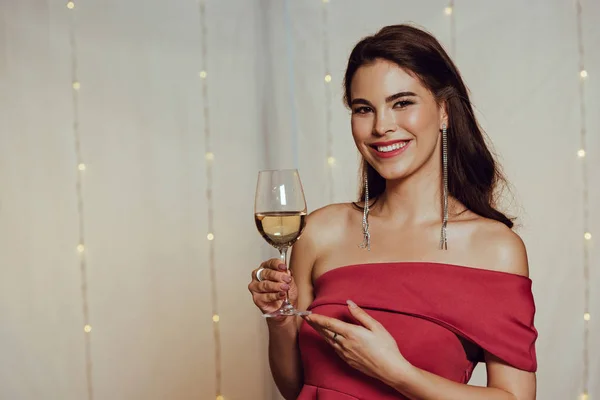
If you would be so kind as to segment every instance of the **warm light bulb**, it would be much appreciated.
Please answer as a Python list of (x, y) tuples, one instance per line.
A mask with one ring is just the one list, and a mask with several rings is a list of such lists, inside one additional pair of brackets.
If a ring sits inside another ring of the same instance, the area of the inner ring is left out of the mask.
[(329, 0), (323, 0), (323, 3), (329, 3)]
[(84, 328), (84, 332), (89, 333), (92, 331), (92, 327), (89, 325), (85, 325)]
[(214, 160), (214, 154), (211, 152), (207, 152), (205, 156), (206, 156), (206, 160), (210, 161)]
[(222, 395), (218, 395), (216, 398), (216, 400), (224, 400), (224, 397)]
[(213, 233), (209, 233), (208, 235), (207, 233), (207, 239), (210, 241), (214, 240), (214, 235)]
[(579, 149), (577, 153), (578, 157), (582, 158), (585, 157), (586, 153), (584, 149)]
[(580, 400), (589, 400), (589, 398), (588, 394), (584, 392), (584, 394), (583, 392), (580, 396)]
[(330, 83), (332, 79), (331, 75), (327, 74), (325, 77), (325, 82), (329, 83), (329, 81)]
[(74, 2), (70, 1), (67, 4), (67, 8), (69, 9), (73, 9), (75, 6)]
[(445, 14), (447, 15), (451, 15), (453, 12), (453, 8), (449, 6), (445, 8)]
[(590, 321), (591, 319), (591, 315), (589, 313), (585, 313), (584, 316), (584, 320), (586, 321)]
[(81, 86), (79, 82), (76, 81), (72, 83), (74, 84), (72, 85), (74, 90), (79, 90)]
[(219, 315), (213, 315), (213, 322), (219, 322), (220, 320), (220, 319)]
[(77, 247), (78, 252), (80, 252), (80, 253), (84, 252), (85, 248), (83, 244), (79, 244)]
[(593, 235), (589, 232), (587, 232), (584, 234), (584, 238), (587, 240), (591, 240), (592, 236)]
[(335, 158), (333, 157), (328, 157), (327, 161), (330, 166), (333, 166), (335, 163)]
[(86, 168), (85, 164), (81, 163), (78, 165), (78, 169), (81, 171), (84, 171)]
[(207, 77), (207, 72), (203, 70), (204, 71), (200, 71), (199, 74), (200, 78), (204, 78), (203, 79)]
[(587, 78), (588, 74), (586, 70), (581, 70), (580, 73), (580, 77), (583, 78)]

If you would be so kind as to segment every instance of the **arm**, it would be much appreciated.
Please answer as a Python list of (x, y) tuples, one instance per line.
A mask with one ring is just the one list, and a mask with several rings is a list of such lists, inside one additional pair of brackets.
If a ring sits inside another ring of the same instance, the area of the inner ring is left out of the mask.
[[(296, 399), (302, 388), (303, 384), (302, 368), (298, 345), (298, 328), (303, 319), (291, 317), (280, 319), (267, 319), (269, 335), (269, 361), (272, 375), (279, 390), (286, 400)], [(312, 269), (316, 256), (314, 241), (315, 222), (312, 214), (307, 217), (307, 222), (304, 232), (293, 248), (290, 260), (290, 271), (293, 276), (290, 291), (290, 298), (293, 304), (293, 298), (294, 284), (297, 289), (297, 301), (294, 305), (300, 310), (306, 310), (313, 300), (312, 279), (311, 280)]]
[(505, 363), (486, 353), (486, 360), (488, 375), (488, 387), (479, 387), (458, 383), (414, 367), (405, 368), (387, 383), (412, 400), (519, 400), (535, 400), (536, 378), (534, 373), (518, 370), (505, 364)]

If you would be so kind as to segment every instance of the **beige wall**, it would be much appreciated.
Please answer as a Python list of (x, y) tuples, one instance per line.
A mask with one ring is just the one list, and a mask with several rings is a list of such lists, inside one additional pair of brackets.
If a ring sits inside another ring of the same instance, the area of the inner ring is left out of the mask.
[[(202, 62), (197, 1), (83, 1), (70, 12), (62, 1), (0, 1), (0, 399), (87, 399), (84, 337), (76, 188), (77, 164), (74, 144), (68, 12), (76, 13), (77, 60), (81, 87), (78, 98), (82, 157), (87, 167), (82, 174), (91, 353), (94, 400), (214, 399), (215, 373), (207, 234), (206, 181), (203, 99), (197, 73)], [(215, 251), (222, 348), (223, 390), (226, 399), (259, 400), (272, 398), (273, 389), (266, 363), (264, 322), (253, 307), (246, 288), (251, 268), (276, 253), (265, 246), (252, 223), (252, 210), (257, 169), (299, 166), (311, 210), (328, 203), (327, 108), (331, 109), (334, 201), (347, 201), (355, 195), (357, 157), (349, 131), (348, 114), (341, 103), (341, 77), (350, 48), (361, 37), (386, 24), (413, 21), (428, 28), (449, 46), (451, 36), (445, 1), (381, 1), (330, 0), (327, 31), (330, 63), (325, 66), (321, 0), (207, 0), (209, 108), (214, 179)], [(528, 246), (538, 312), (539, 399), (575, 399), (581, 387), (583, 343), (583, 237), (581, 160), (575, 155), (580, 146), (579, 75), (574, 1), (456, 1), (456, 60), (470, 89), (482, 123), (491, 138), (514, 188), (522, 235)], [(587, 79), (585, 91), (590, 205), (600, 204), (600, 51), (600, 2), (583, 0)], [(591, 399), (600, 396), (600, 291), (600, 257), (596, 243), (600, 240), (600, 213), (593, 206), (587, 223), (594, 236), (590, 244), (591, 329), (590, 354)], [(332, 102), (328, 103), (323, 75), (330, 70)], [(479, 368), (473, 383), (484, 384), (484, 368)]]

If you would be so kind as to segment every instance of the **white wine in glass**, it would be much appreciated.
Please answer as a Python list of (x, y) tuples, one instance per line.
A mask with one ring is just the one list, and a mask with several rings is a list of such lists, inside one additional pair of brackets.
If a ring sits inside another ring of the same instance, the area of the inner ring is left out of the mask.
[[(264, 239), (272, 246), (279, 250), (281, 261), (287, 265), (287, 254), (290, 247), (298, 240), (305, 226), (306, 206), (303, 190), (297, 169), (288, 169), (286, 170), (268, 170), (259, 172), (255, 200), (255, 222), (258, 230)], [(309, 311), (299, 311), (290, 303), (287, 294), (280, 308), (272, 313), (263, 314), (264, 317), (293, 316), (310, 315)]]

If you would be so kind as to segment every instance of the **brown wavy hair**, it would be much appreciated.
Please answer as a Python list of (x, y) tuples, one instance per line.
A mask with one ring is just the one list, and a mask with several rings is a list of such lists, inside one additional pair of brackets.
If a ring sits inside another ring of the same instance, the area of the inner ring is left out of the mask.
[[(458, 200), (468, 209), (481, 216), (501, 222), (512, 229), (514, 221), (496, 208), (496, 188), (500, 185), (505, 188), (507, 183), (486, 142), (483, 132), (475, 117), (467, 89), (457, 68), (436, 38), (423, 30), (409, 25), (402, 24), (385, 27), (375, 34), (364, 38), (355, 46), (350, 55), (344, 79), (344, 101), (349, 108), (351, 101), (351, 84), (355, 73), (361, 66), (372, 63), (378, 59), (387, 60), (396, 64), (401, 68), (417, 77), (420, 81), (433, 95), (438, 104), (445, 104), (448, 117), (448, 180), (449, 194)], [(386, 181), (365, 159), (361, 157), (359, 201), (365, 201), (364, 173), (367, 174), (370, 198), (378, 197), (385, 191)]]

